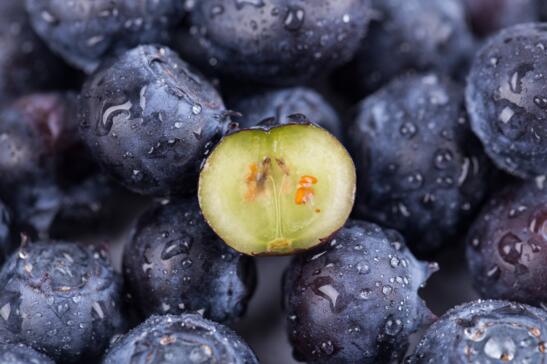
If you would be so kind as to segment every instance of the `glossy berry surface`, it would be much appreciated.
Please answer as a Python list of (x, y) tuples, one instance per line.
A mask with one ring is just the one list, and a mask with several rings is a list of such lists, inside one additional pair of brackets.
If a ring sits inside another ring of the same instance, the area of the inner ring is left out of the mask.
[(134, 302), (146, 316), (154, 313), (161, 314), (169, 313), (174, 314), (199, 311), (206, 317), (218, 322), (231, 321), (244, 313), (255, 285), (255, 267), (252, 258), (240, 255), (230, 248), (215, 235), (203, 219), (197, 201), (192, 199), (174, 201), (151, 210), (140, 218), (131, 240), (125, 248), (124, 259), (124, 270), (126, 279), (130, 287)]
[(226, 1), (214, 0), (202, 0), (196, 2), (190, 13), (188, 28), (179, 38), (177, 42), (182, 55), (200, 66), (208, 66), (216, 72), (231, 76), (236, 79), (243, 78), (264, 83), (274, 84), (295, 82), (328, 72), (332, 68), (349, 60), (358, 48), (360, 41), (365, 34), (370, 15), (369, 0), (320, 0), (314, 1), (294, 0)]
[(470, 217), (482, 201), (487, 185), (489, 163), (478, 142), (471, 133), (463, 106), (463, 90), (448, 80), (432, 74), (421, 76), (412, 76), (396, 80), (366, 99), (359, 105), (357, 115), (349, 132), (352, 154), (356, 162), (359, 179), (357, 208), (359, 213), (384, 225), (401, 231), (409, 241), (409, 245), (417, 252), (430, 252), (437, 249), (449, 239), (459, 233), (463, 222)]
[(54, 361), (49, 358), (43, 354), (36, 351), (30, 347), (23, 344), (0, 344), (0, 363), (5, 364), (55, 364)]
[(261, 92), (251, 96), (241, 97), (234, 101), (229, 107), (243, 115), (235, 119), (241, 128), (247, 128), (255, 126), (265, 119), (271, 118), (275, 118), (277, 123), (281, 123), (290, 121), (289, 116), (297, 114), (305, 115), (312, 122), (326, 129), (341, 140), (342, 134), (342, 126), (341, 121), (333, 107), (317, 92), (312, 89), (305, 87), (294, 87)]
[(517, 24), (538, 21), (539, 17), (538, 10), (539, 4), (543, 0), (464, 0), (469, 20), (475, 33), (480, 36), (486, 36), (500, 30)]
[(0, 145), (0, 196), (12, 210), (14, 223), (27, 233), (42, 235), (48, 233), (54, 224), (64, 222), (72, 216), (78, 215), (79, 224), (86, 224), (104, 212), (103, 205), (113, 194), (112, 184), (107, 178), (97, 175), (97, 168), (81, 148), (76, 120), (75, 97), (69, 93), (45, 93), (30, 95), (17, 99), (0, 111), (0, 133), (2, 141)]
[(61, 362), (76, 362), (101, 355), (112, 336), (124, 330), (124, 322), (121, 311), (122, 295), (122, 286), (121, 277), (116, 274), (102, 251), (89, 246), (84, 246), (74, 243), (50, 241), (22, 245), (5, 264), (0, 274), (0, 329), (12, 335), (14, 341), (21, 341)]
[(33, 91), (37, 91), (54, 88), (60, 84), (67, 72), (66, 67), (61, 60), (54, 56), (33, 31), (24, 8), (24, 1), (1, 1), (0, 6), (0, 47), (1, 51), (0, 56), (0, 103)]
[(13, 239), (14, 239), (12, 228), (12, 224), (11, 215), (6, 205), (0, 200), (0, 265), (4, 260), (10, 253), (14, 245)]
[(153, 43), (164, 43), (169, 41), (169, 31), (181, 19), (183, 12), (183, 5), (181, 1), (175, 0), (161, 0), (136, 2), (131, 0), (83, 0), (75, 1), (53, 0), (24, 0), (33, 26), (36, 31), (52, 49), (63, 57), (66, 61), (88, 73), (93, 72), (103, 59), (114, 53), (119, 53), (140, 44)]
[(514, 175), (525, 178), (543, 175), (547, 170), (547, 120), (545, 112), (547, 108), (547, 85), (541, 80), (547, 69), (544, 49), (547, 45), (547, 26), (539, 23), (514, 26), (504, 30), (489, 40), (476, 56), (467, 83), (466, 102), (473, 130), (483, 142), (486, 151), (498, 167)]
[(159, 316), (153, 316), (121, 338), (116, 341), (109, 350), (102, 363), (109, 364), (160, 363), (165, 364), (188, 363), (222, 363), (245, 364), (258, 364), (258, 360), (250, 348), (230, 329), (220, 324), (207, 320), (196, 314), (186, 314), (178, 316), (171, 315)]
[(547, 187), (541, 188), (534, 181), (510, 186), (494, 196), (484, 208), (468, 234), (467, 243), (467, 258), (476, 289), (486, 298), (497, 298), (528, 303), (537, 306), (547, 303), (547, 280), (543, 278), (547, 275), (547, 197)]
[(405, 246), (402, 236), (394, 230), (384, 230), (374, 224), (364, 222), (352, 221), (336, 234), (328, 245), (295, 258), (284, 277), (285, 303), (288, 319), (288, 331), (296, 359), (316, 363), (379, 363), (402, 358), (409, 343), (409, 336), (432, 321), (433, 316), (416, 293), (436, 267), (416, 260)]
[(472, 302), (456, 307), (445, 314), (426, 331), (413, 356), (408, 360), (408, 364), (427, 364), (440, 363), (463, 364), (531, 363), (538, 364), (545, 362), (547, 358), (546, 348), (547, 334), (547, 311), (522, 304), (512, 303), (505, 301), (488, 301)]
[(200, 164), (213, 140), (221, 135), (225, 127), (226, 113), (222, 100), (215, 89), (203, 77), (184, 62), (168, 48), (149, 45), (132, 49), (101, 68), (85, 83), (79, 102), (81, 133), (94, 156), (111, 175), (129, 189), (144, 194), (191, 193)]
[(374, 91), (394, 78), (410, 71), (424, 71), (435, 70), (443, 73), (452, 74), (458, 73), (466, 62), (473, 45), (472, 35), (466, 24), (464, 8), (459, 0), (373, 0), (373, 7), (376, 15), (371, 23), (370, 30), (355, 58), (356, 74), (351, 77), (353, 83), (356, 79), (364, 91)]

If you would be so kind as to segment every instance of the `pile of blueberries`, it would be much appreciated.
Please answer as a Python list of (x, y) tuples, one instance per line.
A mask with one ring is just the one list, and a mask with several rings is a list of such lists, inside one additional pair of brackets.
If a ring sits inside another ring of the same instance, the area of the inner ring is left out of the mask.
[[(547, 2), (540, 0), (1, 0), (0, 5), (0, 364), (102, 363), (106, 364), (259, 363), (256, 353), (230, 327), (244, 315), (256, 285), (255, 258), (235, 251), (216, 235), (203, 216), (197, 197), (199, 175), (204, 162), (220, 141), (235, 130), (255, 127), (266, 119), (277, 125), (292, 122), (302, 115), (334, 135), (347, 147), (355, 163), (357, 179), (356, 201), (349, 221), (321, 245), (295, 255), (283, 277), (283, 306), (294, 359), (309, 363), (547, 364), (547, 22)], [(450, 259), (468, 267), (476, 292), (485, 299), (466, 303), (436, 318), (419, 294), (429, 277), (444, 266), (433, 263), (441, 252), (461, 244)], [(124, 249), (121, 273), (110, 264), (110, 244), (76, 242), (75, 236), (92, 235), (107, 226), (122, 224), (134, 226)], [(151, 207), (134, 223), (122, 220), (137, 200)], [(276, 351), (261, 359), (276, 363)]]

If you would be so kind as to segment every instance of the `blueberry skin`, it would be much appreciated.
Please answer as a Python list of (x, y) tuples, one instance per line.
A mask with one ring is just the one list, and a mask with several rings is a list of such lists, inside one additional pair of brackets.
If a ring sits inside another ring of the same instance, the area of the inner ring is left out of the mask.
[(462, 227), (480, 205), (487, 189), (490, 164), (481, 147), (469, 128), (464, 108), (462, 88), (445, 78), (432, 74), (405, 77), (396, 80), (364, 100), (358, 107), (357, 115), (349, 131), (350, 146), (357, 168), (358, 178), (357, 211), (364, 216), (401, 232), (408, 240), (413, 251), (419, 253), (431, 253), (462, 231)]
[(434, 70), (444, 74), (457, 74), (467, 62), (474, 45), (473, 37), (466, 23), (464, 8), (459, 0), (373, 0), (372, 4), (376, 15), (371, 23), (369, 32), (355, 58), (355, 72), (351, 79), (351, 83), (357, 81), (364, 92), (373, 92), (398, 76), (411, 71), (427, 71)]
[(3, 264), (5, 258), (10, 254), (13, 249), (13, 239), (12, 222), (11, 215), (6, 205), (0, 200), (0, 265)]
[(256, 279), (255, 264), (252, 258), (239, 254), (230, 248), (214, 234), (202, 217), (197, 201), (193, 199), (173, 201), (166, 205), (159, 206), (145, 213), (139, 220), (131, 239), (125, 248), (123, 264), (126, 280), (131, 292), (134, 306), (137, 306), (146, 317), (152, 314), (175, 314), (200, 311), (205, 317), (218, 322), (229, 322), (243, 315), (254, 289)]
[(137, 193), (158, 195), (183, 193), (187, 194), (195, 190), (199, 166), (208, 149), (224, 131), (228, 123), (227, 113), (221, 98), (215, 89), (198, 73), (184, 62), (171, 50), (162, 46), (146, 45), (132, 49), (99, 69), (85, 84), (79, 100), (81, 135), (96, 159), (110, 174), (124, 186)]
[(170, 30), (180, 21), (184, 12), (182, 0), (164, 0), (136, 2), (132, 0), (86, 0), (76, 1), (54, 0), (25, 0), (26, 8), (33, 26), (36, 31), (49, 47), (64, 58), (69, 63), (88, 73), (92, 73), (106, 57), (112, 54), (118, 54), (129, 48), (142, 44), (159, 42), (164, 43), (168, 42)]
[[(0, 145), (0, 196), (12, 210), (14, 223), (27, 234), (46, 235), (53, 225), (67, 221), (65, 218), (77, 214), (83, 224), (88, 223), (100, 214), (105, 213), (104, 204), (115, 193), (110, 180), (97, 174), (97, 168), (84, 151), (79, 137), (76, 116), (76, 97), (70, 93), (43, 93), (29, 95), (16, 99), (0, 111), (0, 134), (2, 138)], [(87, 215), (83, 216), (82, 211), (87, 211)]]
[(531, 181), (510, 186), (493, 197), (483, 209), (468, 234), (467, 243), (467, 258), (475, 287), (483, 297), (512, 300), (538, 306), (547, 302), (547, 267), (545, 263), (547, 259), (547, 187), (541, 188)]
[(406, 363), (411, 364), (431, 364), (436, 363), (469, 364), (475, 363), (488, 364), (493, 364), (505, 362), (542, 364), (547, 358), (545, 343), (547, 339), (547, 312), (531, 306), (503, 301), (488, 300), (484, 301), (480, 300), (455, 307), (444, 315), (428, 329), (416, 349), (414, 355), (409, 358)]
[(330, 104), (318, 93), (312, 89), (305, 87), (295, 87), (265, 91), (253, 95), (240, 97), (235, 100), (230, 107), (243, 115), (236, 120), (241, 128), (247, 128), (254, 127), (262, 121), (268, 118), (274, 117), (282, 123), (289, 121), (288, 116), (296, 114), (301, 114), (306, 115), (309, 120), (326, 129), (338, 138), (342, 139), (342, 123), (336, 112)]
[(124, 331), (125, 325), (121, 310), (122, 300), (122, 279), (113, 269), (105, 256), (105, 252), (89, 246), (57, 241), (45, 241), (21, 246), (8, 260), (0, 273), (0, 328), (12, 336), (11, 340), (23, 342), (63, 363), (72, 363), (101, 355), (113, 335)]
[(547, 24), (531, 23), (516, 26), (502, 31), (488, 41), (478, 53), (474, 61), (468, 79), (466, 94), (466, 103), (473, 130), (482, 141), (488, 154), (498, 167), (513, 175), (523, 178), (530, 178), (547, 173), (547, 124), (545, 114), (547, 107), (547, 86), (541, 79), (547, 68), (544, 49), (547, 45)]
[(177, 40), (178, 48), (185, 59), (193, 61), (196, 65), (209, 67), (212, 71), (239, 79), (243, 78), (249, 80), (269, 84), (279, 84), (296, 83), (327, 72), (335, 66), (345, 63), (353, 56), (366, 32), (370, 16), (369, 0), (275, 0), (241, 1), (203, 0), (196, 2), (190, 13), (186, 30), (180, 34)]
[(61, 86), (68, 70), (65, 64), (53, 54), (34, 32), (30, 24), (22, 1), (0, 1), (0, 47), (1, 51), (0, 56), (0, 104), (29, 92), (48, 89)]
[(517, 24), (538, 21), (538, 3), (543, 0), (464, 0), (463, 2), (466, 8), (468, 18), (475, 33), (480, 36), (486, 36), (500, 30)]
[(140, 364), (157, 363), (165, 364), (188, 363), (222, 363), (245, 364), (259, 364), (256, 356), (248, 346), (237, 334), (227, 327), (206, 319), (196, 314), (184, 314), (179, 316), (177, 315), (153, 316), (121, 338), (113, 343), (101, 364)]
[(23, 344), (0, 344), (0, 364), (55, 364), (55, 362), (42, 353), (36, 351), (30, 347)]
[(351, 221), (335, 235), (330, 244), (305, 254), (295, 257), (284, 277), (285, 306), (288, 318), (288, 331), (296, 359), (316, 363), (357, 363), (366, 364), (389, 362), (402, 358), (409, 344), (409, 336), (432, 321), (433, 315), (426, 307), (417, 293), (432, 272), (436, 271), (436, 264), (428, 264), (418, 261), (405, 246), (403, 237), (394, 230), (385, 230), (374, 224), (360, 221)]

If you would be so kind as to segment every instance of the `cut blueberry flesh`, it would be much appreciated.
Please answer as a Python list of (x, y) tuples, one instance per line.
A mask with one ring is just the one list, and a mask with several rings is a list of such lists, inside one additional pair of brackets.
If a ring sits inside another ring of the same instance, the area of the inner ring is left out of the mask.
[(203, 214), (214, 231), (229, 245), (240, 252), (252, 255), (264, 254), (268, 255), (287, 254), (312, 247), (326, 240), (345, 223), (353, 206), (356, 181), (355, 167), (351, 158), (340, 142), (325, 130), (311, 124), (288, 124), (267, 129), (258, 128), (239, 131), (224, 138), (215, 149), (205, 163), (200, 176), (198, 196)]

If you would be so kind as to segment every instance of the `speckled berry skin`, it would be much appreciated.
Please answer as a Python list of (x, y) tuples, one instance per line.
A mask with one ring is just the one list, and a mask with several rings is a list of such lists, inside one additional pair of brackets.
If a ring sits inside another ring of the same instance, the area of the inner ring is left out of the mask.
[(538, 306), (547, 302), (547, 264), (547, 185), (542, 188), (533, 182), (510, 185), (492, 198), (483, 209), (468, 234), (467, 243), (467, 258), (476, 289), (486, 298), (496, 298), (522, 302)]
[(434, 264), (429, 265), (415, 259), (405, 246), (402, 236), (394, 230), (384, 230), (374, 224), (352, 220), (336, 234), (328, 245), (296, 257), (291, 264), (284, 278), (285, 305), (288, 319), (288, 331), (296, 359), (316, 363), (355, 363), (368, 364), (388, 362), (402, 359), (409, 344), (409, 336), (432, 321), (433, 316), (418, 295), (418, 290), (436, 268)]
[(204, 316), (217, 322), (233, 321), (244, 313), (255, 286), (256, 278), (253, 258), (241, 255), (230, 248), (214, 234), (202, 217), (197, 201), (193, 199), (173, 201), (166, 205), (159, 206), (149, 211), (140, 218), (132, 237), (124, 252), (124, 273), (132, 294), (132, 300), (145, 316), (153, 314), (175, 314), (200, 311)]
[(284, 84), (298, 82), (327, 72), (332, 68), (347, 61), (353, 56), (366, 32), (370, 16), (369, 0), (275, 0), (241, 1), (203, 0), (196, 1), (189, 18), (186, 31), (180, 34), (177, 44), (184, 58), (193, 61), (201, 66), (208, 66), (213, 71), (238, 79), (242, 78), (268, 84)]
[(195, 190), (200, 163), (215, 139), (221, 136), (227, 123), (226, 111), (222, 99), (214, 88), (196, 71), (185, 63), (171, 50), (162, 46), (146, 45), (132, 49), (101, 67), (84, 85), (79, 102), (80, 132), (92, 154), (108, 173), (130, 190), (143, 194), (161, 195), (182, 193), (188, 194)]
[(311, 88), (303, 87), (293, 87), (291, 88), (284, 88), (261, 92), (250, 96), (242, 96), (233, 101), (229, 108), (241, 113), (241, 117), (234, 118), (241, 128), (247, 128), (254, 127), (262, 121), (268, 118), (275, 118), (280, 124), (292, 121), (288, 116), (299, 114), (305, 115), (307, 119), (329, 131), (339, 139), (342, 139), (342, 123), (336, 112), (330, 104), (317, 92)]
[(348, 133), (352, 155), (357, 165), (358, 178), (358, 212), (367, 218), (400, 231), (408, 240), (409, 245), (415, 252), (428, 253), (436, 250), (462, 231), (463, 224), (471, 217), (483, 200), (488, 184), (490, 164), (480, 145), (470, 130), (465, 113), (462, 88), (445, 78), (432, 74), (405, 77), (396, 80), (364, 100), (358, 107), (358, 112)]
[(547, 24), (531, 23), (516, 26), (502, 31), (488, 41), (476, 56), (467, 82), (466, 103), (473, 130), (483, 142), (486, 151), (498, 167), (513, 175), (524, 178), (529, 178), (547, 174), (547, 86), (543, 79), (547, 69), (545, 55), (547, 44)]
[(97, 357), (102, 354), (112, 336), (125, 330), (125, 323), (121, 312), (122, 296), (122, 286), (121, 277), (116, 274), (105, 257), (105, 253), (90, 246), (84, 246), (74, 243), (50, 241), (22, 245), (8, 260), (0, 273), (0, 329), (11, 336), (10, 340), (23, 342), (37, 350), (42, 351), (61, 363), (72, 363)]
[(36, 351), (30, 347), (23, 344), (0, 344), (0, 363), (3, 364), (55, 364), (54, 361), (49, 358), (45, 355), (41, 353)]
[(159, 316), (153, 316), (114, 343), (107, 353), (101, 364), (133, 364), (158, 363), (167, 364), (190, 363), (222, 363), (245, 364), (258, 364), (258, 360), (250, 348), (229, 328), (217, 323), (207, 320), (196, 314), (186, 314), (178, 316), (171, 315)]
[(466, 23), (464, 8), (459, 0), (373, 0), (372, 4), (375, 14), (374, 19), (370, 25), (370, 30), (355, 58), (355, 73), (350, 80), (358, 83), (364, 92), (373, 92), (396, 77), (411, 71), (436, 71), (446, 74), (457, 74), (468, 61), (474, 46), (472, 35)]
[(165, 43), (169, 41), (169, 32), (182, 17), (184, 11), (183, 6), (183, 1), (173, 0), (140, 1), (126, 0), (79, 0), (75, 1), (55, 0), (21, 0), (26, 3), (26, 8), (33, 26), (36, 31), (49, 46), (71, 64), (89, 73), (93, 72), (106, 57), (122, 52), (137, 45), (156, 42)]
[(440, 363), (463, 364), (493, 364), (509, 362), (514, 363), (532, 363), (537, 364), (544, 363), (547, 359), (546, 347), (547, 337), (547, 312), (531, 306), (503, 301), (488, 300), (483, 302), (479, 300), (456, 307), (445, 314), (427, 330), (416, 349), (414, 354), (407, 360), (407, 364), (435, 364)]

